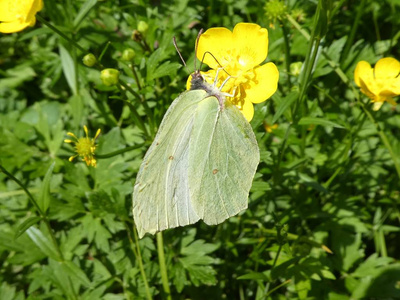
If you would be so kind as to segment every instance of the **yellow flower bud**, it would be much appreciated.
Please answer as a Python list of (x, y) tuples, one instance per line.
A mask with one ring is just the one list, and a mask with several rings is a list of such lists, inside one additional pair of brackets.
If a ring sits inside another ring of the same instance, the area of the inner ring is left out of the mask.
[(91, 53), (90, 53), (86, 55), (85, 55), (82, 60), (83, 64), (89, 67), (91, 67), (95, 65), (97, 61), (96, 57)]
[(118, 70), (110, 68), (108, 68), (101, 71), (101, 75), (100, 77), (103, 83), (104, 84), (108, 86), (112, 86), (117, 84), (119, 79), (119, 74), (120, 72)]

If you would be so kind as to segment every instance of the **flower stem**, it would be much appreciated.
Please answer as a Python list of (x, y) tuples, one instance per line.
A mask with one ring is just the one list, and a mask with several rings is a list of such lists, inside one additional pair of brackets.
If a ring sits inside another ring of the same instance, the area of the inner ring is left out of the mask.
[(132, 62), (131, 65), (131, 69), (133, 74), (135, 78), (136, 83), (139, 90), (139, 92), (142, 88), (137, 74), (135, 66)]
[[(133, 242), (130, 231), (129, 225), (125, 222), (125, 226), (128, 234), (128, 238), (132, 249), (139, 264), (139, 267), (141, 274), (145, 287), (146, 292), (146, 296), (148, 300), (152, 300), (152, 298), (149, 287), (147, 277), (145, 272), (142, 258), (137, 234), (135, 227), (133, 230), (135, 241), (136, 242)], [(136, 244), (136, 248), (135, 250), (135, 246)]]
[(51, 237), (53, 243), (62, 262), (63, 260), (64, 262), (64, 258), (56, 239), (55, 236), (48, 219), (46, 215), (41, 209), (40, 207), (27, 188), (23, 185), (21, 181), (19, 180), (5, 169), (1, 164), (0, 167), (0, 171), (2, 172), (12, 180), (18, 184), (24, 191), (27, 194), (28, 198), (38, 212), (45, 224), (48, 230)]
[(285, 66), (287, 74), (288, 86), (289, 90), (291, 87), (291, 81), (290, 68), (291, 60), (290, 53), (289, 34), (286, 25), (282, 22), (280, 22), (284, 39), (285, 60)]
[(146, 144), (144, 143), (140, 144), (127, 147), (124, 148), (116, 151), (105, 154), (96, 154), (96, 158), (100, 159), (104, 159), (116, 156), (123, 153), (133, 150), (141, 148)]
[(50, 23), (46, 21), (43, 17), (38, 14), (37, 13), (36, 17), (40, 22), (44, 24), (59, 35), (60, 36), (84, 53), (88, 51), (86, 50), (78, 44), (72, 39), (66, 35), (65, 34)]
[(162, 283), (164, 291), (168, 300), (172, 300), (169, 285), (167, 271), (165, 260), (165, 258), (163, 240), (162, 232), (158, 232), (156, 235), (157, 243), (158, 256), (159, 260), (159, 264), (161, 275)]

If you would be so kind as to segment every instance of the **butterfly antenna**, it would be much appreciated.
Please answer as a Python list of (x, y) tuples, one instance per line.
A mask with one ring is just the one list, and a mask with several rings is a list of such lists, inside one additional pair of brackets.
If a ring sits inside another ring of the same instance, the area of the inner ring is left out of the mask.
[(182, 56), (180, 51), (177, 45), (175, 37), (173, 37), (173, 41), (174, 47), (175, 47), (177, 52), (183, 63), (185, 67), (186, 69), (187, 67), (185, 60), (183, 58), (183, 56)]
[(200, 66), (200, 70), (201, 69), (201, 65), (203, 64), (204, 59), (206, 55), (207, 54), (211, 55), (221, 68), (222, 70), (230, 76), (231, 76), (219, 62), (217, 59), (211, 52), (207, 51), (203, 54), (203, 55)]
[[(196, 67), (197, 55), (198, 45), (200, 37), (203, 32), (203, 28), (202, 30), (201, 28), (196, 39), (195, 50), (194, 66), (194, 70), (196, 71)], [(200, 66), (201, 68), (201, 63)]]

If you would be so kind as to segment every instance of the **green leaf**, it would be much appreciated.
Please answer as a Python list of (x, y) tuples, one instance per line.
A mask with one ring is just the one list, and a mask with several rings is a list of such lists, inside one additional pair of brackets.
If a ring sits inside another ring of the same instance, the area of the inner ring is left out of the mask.
[(48, 169), (45, 176), (43, 181), (41, 187), (38, 200), (38, 204), (44, 214), (47, 210), (49, 206), (51, 197), (50, 194), (50, 182), (52, 174), (55, 164), (55, 162), (53, 162)]
[(81, 7), (73, 22), (73, 25), (75, 29), (76, 29), (88, 14), (93, 7), (97, 4), (97, 0), (87, 0)]
[(59, 47), (60, 55), (63, 71), (69, 86), (73, 93), (73, 94), (77, 94), (77, 89), (76, 74), (75, 63), (70, 54), (60, 43)]
[(33, 225), (40, 221), (43, 218), (35, 216), (27, 219), (22, 223), (19, 225), (15, 234), (15, 239), (16, 239), (20, 236), (29, 228)]
[(344, 129), (345, 127), (343, 126), (328, 120), (322, 118), (312, 117), (304, 117), (300, 119), (298, 123), (300, 125), (315, 125), (330, 126)]
[(176, 73), (176, 72), (179, 68), (181, 65), (178, 63), (174, 63), (166, 62), (164, 63), (156, 69), (156, 71), (150, 74), (148, 80), (151, 80), (165, 76), (170, 76)]
[(292, 92), (283, 99), (281, 99), (280, 104), (272, 120), (272, 124), (274, 124), (279, 118), (294, 102), (298, 97), (299, 96), (298, 92)]
[(257, 272), (250, 272), (250, 273), (240, 276), (236, 279), (245, 280), (258, 280), (269, 281), (269, 279), (265, 274)]
[(82, 284), (87, 287), (91, 287), (91, 283), (87, 276), (86, 275), (77, 265), (70, 261), (65, 261), (67, 262), (62, 263), (62, 267), (68, 275), (76, 280), (81, 284)]
[(61, 259), (54, 245), (51, 240), (48, 239), (40, 230), (32, 226), (26, 230), (26, 232), (31, 239), (35, 244), (43, 253), (49, 257), (55, 259), (53, 260), (61, 261)]

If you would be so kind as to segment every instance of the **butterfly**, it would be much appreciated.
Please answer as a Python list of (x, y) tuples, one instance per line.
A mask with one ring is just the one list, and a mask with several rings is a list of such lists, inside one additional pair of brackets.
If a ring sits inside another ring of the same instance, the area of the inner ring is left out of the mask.
[(166, 229), (193, 224), (202, 219), (207, 225), (216, 225), (247, 208), (249, 192), (260, 158), (258, 145), (252, 128), (238, 108), (229, 101), (227, 95), (214, 85), (206, 82), (198, 69), (191, 76), (190, 89), (180, 94), (173, 102), (165, 114), (155, 138), (147, 152), (140, 167), (134, 186), (133, 197), (133, 216), (140, 238), (146, 233), (154, 234)]

